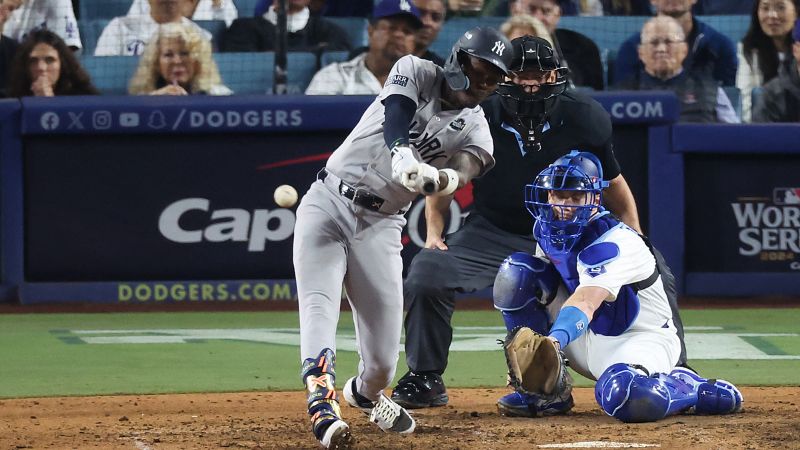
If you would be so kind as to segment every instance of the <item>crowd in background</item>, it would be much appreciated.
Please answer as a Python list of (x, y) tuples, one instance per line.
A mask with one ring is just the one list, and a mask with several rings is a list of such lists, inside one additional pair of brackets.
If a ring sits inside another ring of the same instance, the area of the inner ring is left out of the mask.
[[(551, 41), (568, 70), (571, 89), (675, 90), (681, 105), (681, 120), (696, 122), (800, 122), (800, 20), (800, 0), (321, 0), (286, 0), (288, 51), (349, 51), (348, 58), (320, 68), (305, 90), (309, 95), (373, 95), (379, 92), (394, 62), (409, 53), (442, 65), (450, 55), (438, 55), (430, 49), (448, 19), (455, 17), (507, 17), (500, 30), (511, 38), (529, 34)], [(211, 52), (270, 52), (277, 48), (278, 5), (271, 0), (256, 0), (252, 11), (238, 10), (233, 0), (133, 0), (126, 15), (111, 19), (99, 35), (93, 56), (138, 55), (139, 64), (129, 83), (129, 94), (174, 95), (230, 95)], [(84, 52), (78, 25), (78, 0), (0, 0), (0, 95), (8, 97), (98, 94), (77, 56)], [(613, 61), (603, 61), (598, 45), (583, 33), (559, 27), (560, 18), (570, 15), (591, 16), (615, 15), (654, 16), (636, 33), (625, 40), (613, 53)], [(750, 26), (740, 42), (734, 42), (696, 16), (711, 15), (750, 15)], [(331, 17), (362, 17), (367, 19), (367, 46), (353, 49), (347, 32)], [(212, 33), (198, 25), (197, 21), (223, 21), (225, 28), (212, 44)], [(739, 112), (728, 94), (734, 86), (741, 95)]]

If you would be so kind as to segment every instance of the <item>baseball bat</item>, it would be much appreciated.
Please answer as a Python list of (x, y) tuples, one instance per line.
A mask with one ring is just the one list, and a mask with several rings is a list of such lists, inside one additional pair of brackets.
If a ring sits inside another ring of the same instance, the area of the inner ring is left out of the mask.
[(424, 183), (423, 187), (423, 191), (425, 195), (430, 195), (434, 193), (435, 193), (436, 187), (435, 183), (432, 181), (428, 181)]

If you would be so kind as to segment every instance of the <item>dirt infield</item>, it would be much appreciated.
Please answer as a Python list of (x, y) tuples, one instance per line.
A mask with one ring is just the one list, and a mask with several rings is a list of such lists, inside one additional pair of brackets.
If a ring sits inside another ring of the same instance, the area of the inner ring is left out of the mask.
[[(649, 424), (624, 424), (604, 415), (595, 404), (592, 389), (576, 389), (576, 406), (569, 416), (537, 419), (507, 419), (496, 414), (494, 401), (507, 390), (451, 389), (451, 405), (441, 408), (414, 411), (419, 426), (414, 434), (407, 437), (385, 434), (369, 423), (361, 412), (349, 407), (343, 407), (345, 417), (353, 429), (360, 449), (533, 449), (543, 445), (596, 441), (608, 448), (614, 442), (681, 449), (783, 449), (800, 448), (800, 387), (785, 388), (744, 388), (745, 409), (741, 414), (721, 417), (682, 415)], [(304, 410), (304, 393), (299, 392), (76, 397), (0, 400), (0, 449), (44, 448), (67, 449), (216, 449), (220, 448), (279, 449), (318, 448), (309, 430), (309, 423)]]

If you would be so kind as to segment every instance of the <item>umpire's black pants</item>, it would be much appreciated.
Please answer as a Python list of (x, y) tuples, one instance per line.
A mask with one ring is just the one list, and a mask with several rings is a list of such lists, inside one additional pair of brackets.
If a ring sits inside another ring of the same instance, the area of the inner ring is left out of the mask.
[(413, 259), (404, 284), (405, 303), (408, 309), (405, 319), (405, 342), (406, 360), (410, 370), (416, 372), (435, 372), (441, 374), (445, 371), (452, 337), (451, 319), (455, 308), (455, 292), (472, 292), (493, 285), (499, 267), (504, 259), (511, 254), (518, 251), (534, 253), (536, 243), (532, 235), (513, 234), (496, 227), (485, 218), (473, 212), (458, 231), (447, 236), (448, 251), (423, 249)]

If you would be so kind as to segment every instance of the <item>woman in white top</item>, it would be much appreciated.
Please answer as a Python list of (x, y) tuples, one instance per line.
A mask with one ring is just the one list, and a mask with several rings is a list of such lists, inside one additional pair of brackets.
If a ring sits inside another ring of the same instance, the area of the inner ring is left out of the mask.
[[(228, 27), (238, 16), (238, 11), (232, 0), (192, 0), (187, 2), (187, 8), (184, 12), (184, 16), (195, 21), (202, 20), (224, 20)], [(126, 15), (147, 15), (150, 11), (149, 0), (133, 0), (131, 7)]]
[(229, 95), (233, 92), (223, 84), (216, 64), (213, 59), (210, 43), (193, 27), (178, 23), (167, 23), (159, 26), (159, 30), (145, 48), (136, 71), (129, 85), (129, 94), (170, 95), (188, 95), (195, 94), (218, 95)]
[(751, 94), (754, 88), (759, 87), (776, 76), (785, 60), (789, 59), (792, 42), (791, 32), (800, 10), (800, 0), (758, 0), (753, 7), (750, 26), (746, 34), (738, 46), (738, 67), (736, 85), (741, 90), (743, 122), (751, 122), (752, 100)]

